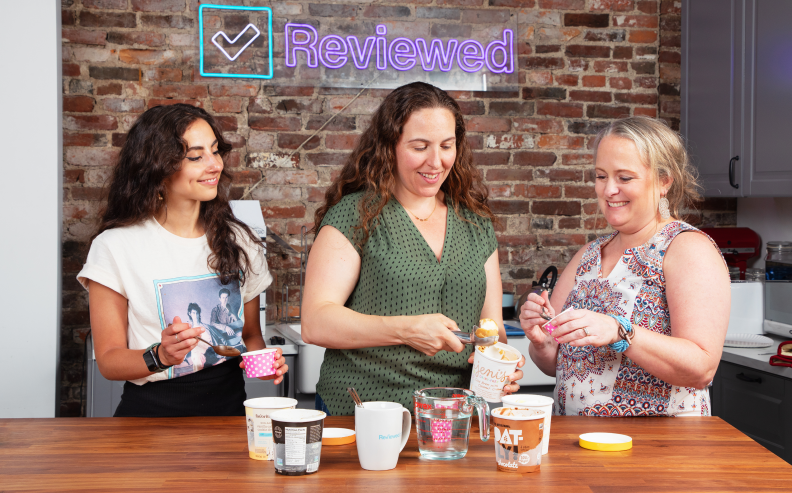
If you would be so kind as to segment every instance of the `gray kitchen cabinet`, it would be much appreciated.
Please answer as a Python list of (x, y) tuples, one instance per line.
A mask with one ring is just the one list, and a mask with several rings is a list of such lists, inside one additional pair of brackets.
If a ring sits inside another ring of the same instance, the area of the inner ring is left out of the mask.
[(721, 361), (714, 380), (711, 394), (712, 412), (714, 416), (718, 416), (786, 461), (792, 463), (792, 391), (792, 380), (743, 366)]
[(690, 0), (683, 2), (682, 81), (681, 94), (682, 100), (681, 129), (688, 145), (693, 163), (698, 169), (705, 197), (792, 196), (792, 156), (785, 150), (790, 134), (789, 116), (792, 112), (792, 66), (787, 62), (792, 41), (792, 0), (733, 0), (721, 3), (722, 8), (714, 8), (710, 0)]

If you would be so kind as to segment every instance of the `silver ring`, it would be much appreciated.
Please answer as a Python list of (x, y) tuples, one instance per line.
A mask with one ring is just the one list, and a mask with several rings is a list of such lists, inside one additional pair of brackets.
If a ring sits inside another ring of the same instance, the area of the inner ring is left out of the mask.
[(588, 338), (589, 335), (590, 336), (589, 332), (585, 326), (583, 329), (582, 327), (582, 329)]
[(179, 343), (180, 341), (178, 334), (175, 335), (176, 339), (176, 342)]

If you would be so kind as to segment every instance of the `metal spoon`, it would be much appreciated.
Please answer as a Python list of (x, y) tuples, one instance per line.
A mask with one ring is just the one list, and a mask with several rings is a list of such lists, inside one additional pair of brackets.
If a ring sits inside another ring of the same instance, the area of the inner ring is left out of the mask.
[(474, 344), (477, 346), (492, 346), (498, 342), (498, 335), (490, 336), (482, 338), (478, 337), (474, 332), (480, 327), (474, 326), (472, 331), (468, 333), (453, 331), (452, 332), (459, 340), (465, 344)]
[(362, 401), (354, 388), (350, 387), (351, 388), (347, 388), (348, 393), (350, 394), (355, 402), (356, 406), (359, 407), (363, 408), (364, 407)]
[(240, 356), (241, 352), (233, 346), (221, 345), (213, 345), (199, 337), (200, 336), (195, 336), (195, 340), (196, 339), (210, 346), (218, 355), (226, 357), (233, 357)]

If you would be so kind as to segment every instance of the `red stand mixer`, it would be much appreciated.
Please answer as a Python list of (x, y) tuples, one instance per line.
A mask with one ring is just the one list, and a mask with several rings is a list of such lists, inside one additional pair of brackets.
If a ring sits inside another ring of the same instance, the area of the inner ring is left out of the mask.
[(736, 228), (701, 228), (701, 230), (712, 238), (720, 249), (728, 265), (740, 268), (740, 279), (745, 280), (746, 261), (760, 255), (761, 244), (761, 240), (758, 234), (749, 228), (738, 227)]

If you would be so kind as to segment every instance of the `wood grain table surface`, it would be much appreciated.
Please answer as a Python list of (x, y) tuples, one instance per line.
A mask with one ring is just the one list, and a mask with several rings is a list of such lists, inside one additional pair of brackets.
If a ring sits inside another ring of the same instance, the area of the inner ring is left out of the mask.
[[(621, 418), (553, 417), (549, 453), (544, 456), (540, 472), (523, 475), (496, 471), (493, 439), (485, 443), (472, 433), (467, 457), (453, 461), (433, 461), (420, 458), (414, 428), (395, 470), (376, 472), (360, 469), (355, 444), (334, 447), (323, 446), (318, 473), (292, 478), (275, 474), (273, 463), (248, 459), (245, 417), (213, 417), (209, 418), (73, 418), (0, 420), (0, 491), (154, 491), (185, 492), (224, 491), (287, 492), (370, 491), (376, 493), (399, 491), (418, 493), (493, 491), (500, 493), (567, 491), (615, 492), (672, 491), (696, 492), (711, 491), (723, 492), (788, 491), (792, 486), (791, 466), (719, 418)], [(622, 452), (596, 452), (579, 448), (578, 435), (589, 432), (614, 432), (632, 436), (633, 449)], [(327, 417), (325, 426), (354, 428), (354, 417)]]

